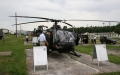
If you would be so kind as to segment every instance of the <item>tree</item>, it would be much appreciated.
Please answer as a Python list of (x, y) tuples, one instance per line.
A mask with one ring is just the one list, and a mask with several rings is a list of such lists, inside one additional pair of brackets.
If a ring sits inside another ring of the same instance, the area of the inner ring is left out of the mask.
[(117, 35), (120, 35), (120, 23), (119, 23), (116, 25), (115, 32), (119, 34)]

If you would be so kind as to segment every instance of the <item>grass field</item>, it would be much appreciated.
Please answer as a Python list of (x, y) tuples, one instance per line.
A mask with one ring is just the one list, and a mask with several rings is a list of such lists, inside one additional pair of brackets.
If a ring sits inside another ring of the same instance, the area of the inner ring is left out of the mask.
[(27, 74), (26, 63), (26, 58), (25, 49), (28, 48), (32, 48), (32, 46), (24, 46), (24, 41), (23, 43), (24, 36), (21, 36), (17, 38), (16, 39), (15, 35), (10, 35), (8, 34), (4, 36), (5, 42), (4, 40), (4, 45), (0, 39), (0, 52), (12, 51), (11, 52), (13, 53), (9, 56), (0, 56), (0, 75), (26, 75)]

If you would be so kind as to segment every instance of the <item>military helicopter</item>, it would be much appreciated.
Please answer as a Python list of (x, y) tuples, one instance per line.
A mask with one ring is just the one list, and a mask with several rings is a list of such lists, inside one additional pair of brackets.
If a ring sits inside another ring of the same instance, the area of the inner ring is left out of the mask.
[(34, 27), (33, 36), (37, 36), (38, 37), (42, 32), (44, 27), (47, 28), (48, 28), (48, 26), (40, 25), (40, 27), (39, 25), (37, 29), (35, 28)]
[[(29, 18), (33, 18), (45, 20), (46, 21), (39, 21), (29, 22), (17, 24), (18, 25), (31, 23), (42, 22), (53, 22), (54, 23), (52, 27), (46, 30), (51, 33), (51, 44), (50, 48), (52, 51), (47, 52), (50, 53), (54, 51), (58, 51), (60, 53), (69, 53), (73, 55), (78, 56), (78, 57), (82, 55), (78, 55), (75, 51), (74, 49), (75, 47), (75, 43), (77, 38), (73, 35), (74, 33), (74, 28), (71, 24), (67, 23), (66, 24), (66, 20), (59, 20), (47, 18), (40, 17), (36, 17), (24, 16), (9, 16), (12, 17)], [(72, 27), (73, 28), (73, 32), (68, 31), (66, 30), (67, 28), (65, 25), (62, 29), (60, 25), (57, 24), (60, 23), (60, 22)], [(43, 30), (43, 26), (39, 26), (41, 27), (38, 27), (40, 31), (38, 32), (41, 32)]]

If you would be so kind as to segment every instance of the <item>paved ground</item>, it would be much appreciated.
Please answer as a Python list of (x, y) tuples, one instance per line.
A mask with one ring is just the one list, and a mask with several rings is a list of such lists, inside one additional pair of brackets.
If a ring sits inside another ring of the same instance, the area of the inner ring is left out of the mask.
[(24, 41), (24, 45), (33, 45), (32, 42), (33, 41), (27, 41), (29, 42)]
[(120, 56), (120, 50), (108, 50), (108, 54), (112, 54), (115, 55)]
[(9, 52), (0, 52), (0, 56), (7, 56), (11, 55), (12, 52), (8, 51)]
[[(26, 52), (26, 61), (28, 73), (28, 75), (90, 75), (99, 73), (104, 72), (113, 72), (120, 71), (120, 65), (118, 65), (108, 62), (110, 63), (106, 62), (101, 62), (99, 67), (97, 64), (97, 60), (95, 59), (94, 59), (92, 64), (92, 56), (77, 52), (77, 53), (82, 55), (81, 57), (77, 57), (69, 54), (61, 54), (57, 52), (54, 52), (49, 55), (48, 56), (49, 69), (47, 72), (46, 67), (47, 66), (40, 66), (36, 67), (36, 72), (33, 71), (33, 50), (31, 49), (27, 49), (25, 50)], [(108, 54), (114, 54), (120, 56), (120, 51), (118, 50), (108, 50)], [(24, 41), (24, 45), (32, 45), (31, 42), (31, 41), (27, 43), (25, 42)], [(88, 45), (94, 45), (92, 44), (84, 44), (85, 46)], [(115, 45), (118, 46), (120, 45)]]
[[(49, 68), (47, 72), (46, 67), (47, 66), (40, 66), (36, 67), (36, 72), (33, 71), (33, 58), (32, 49), (26, 49), (27, 59), (26, 57), (26, 62), (28, 71), (28, 75), (88, 75), (95, 74), (99, 73), (99, 70), (91, 67), (76, 60), (72, 59), (69, 55), (65, 54), (61, 54), (57, 52), (54, 52), (49, 55), (48, 58), (49, 67), (47, 68)], [(77, 57), (75, 58), (79, 58), (81, 57)]]
[(47, 72), (46, 67), (47, 66), (40, 66), (36, 67), (36, 72), (33, 71), (33, 58), (32, 49), (26, 49), (26, 56), (27, 54), (26, 62), (28, 71), (28, 75), (90, 75), (102, 72), (113, 72), (120, 71), (120, 65), (117, 65), (109, 62), (108, 64), (108, 62), (104, 62), (100, 63), (100, 66), (97, 65), (97, 61), (98, 60), (94, 59), (92, 64), (91, 61), (92, 63), (92, 57), (89, 55), (84, 54), (80, 53), (77, 53), (82, 55), (81, 57), (77, 57), (69, 54), (61, 54), (57, 52), (54, 52), (49, 55), (48, 56), (49, 69)]

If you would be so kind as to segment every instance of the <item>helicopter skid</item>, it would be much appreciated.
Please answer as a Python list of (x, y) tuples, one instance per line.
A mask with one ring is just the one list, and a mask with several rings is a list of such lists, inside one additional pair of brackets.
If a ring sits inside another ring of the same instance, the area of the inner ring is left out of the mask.
[[(79, 57), (82, 55), (78, 55), (74, 50), (68, 53), (71, 54), (76, 56)], [(72, 52), (73, 53), (71, 53), (71, 52)]]

